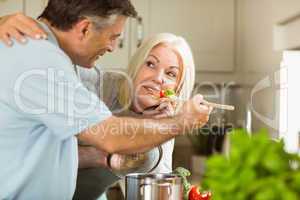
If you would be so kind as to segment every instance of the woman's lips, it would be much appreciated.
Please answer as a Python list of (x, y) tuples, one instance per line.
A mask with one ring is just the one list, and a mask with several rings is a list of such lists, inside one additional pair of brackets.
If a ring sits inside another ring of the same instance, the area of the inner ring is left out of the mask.
[(160, 89), (155, 87), (147, 86), (143, 86), (146, 90), (152, 94), (152, 95), (159, 96)]

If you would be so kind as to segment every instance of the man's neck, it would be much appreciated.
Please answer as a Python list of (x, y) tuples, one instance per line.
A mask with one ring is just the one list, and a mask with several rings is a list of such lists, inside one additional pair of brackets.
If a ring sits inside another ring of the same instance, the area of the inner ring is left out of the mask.
[(67, 38), (66, 34), (67, 32), (59, 30), (51, 25), (51, 23), (47, 20), (43, 18), (42, 18), (38, 20), (40, 20), (40, 21), (47, 25), (50, 30), (53, 34), (57, 41), (59, 46), (70, 58), (70, 59), (72, 58), (71, 53), (69, 50), (70, 49)]

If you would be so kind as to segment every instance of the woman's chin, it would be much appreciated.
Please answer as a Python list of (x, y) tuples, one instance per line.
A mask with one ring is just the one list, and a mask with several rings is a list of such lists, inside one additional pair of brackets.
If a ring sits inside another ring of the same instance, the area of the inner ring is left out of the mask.
[(148, 96), (146, 97), (140, 98), (138, 101), (141, 106), (143, 109), (144, 110), (150, 109), (155, 107), (159, 105), (160, 101), (156, 98), (152, 97), (153, 96), (149, 97)]
[(148, 98), (145, 98), (145, 102), (147, 103), (147, 106), (151, 106), (158, 105), (160, 102), (159, 98), (156, 96), (151, 96), (153, 95), (149, 96)]

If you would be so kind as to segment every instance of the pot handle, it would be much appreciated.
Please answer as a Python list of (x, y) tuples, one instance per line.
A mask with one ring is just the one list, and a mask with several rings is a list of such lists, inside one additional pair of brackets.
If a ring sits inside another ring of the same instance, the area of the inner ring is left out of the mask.
[[(151, 185), (148, 184), (141, 184), (140, 187), (140, 191), (139, 191), (141, 196), (143, 200), (151, 200), (151, 194), (148, 194), (146, 188), (146, 187)], [(149, 189), (148, 192), (150, 191)]]
[(167, 189), (169, 197), (170, 196), (172, 196), (172, 185), (170, 184), (168, 184)]
[[(171, 200), (173, 191), (172, 189), (172, 185), (170, 184), (165, 185), (167, 184), (161, 184), (162, 186), (166, 188), (168, 199), (169, 200)], [(165, 200), (165, 197), (161, 197), (164, 199)], [(158, 184), (156, 185), (160, 186), (160, 184)]]
[[(152, 197), (151, 194), (151, 190), (146, 190), (147, 185), (149, 187), (151, 187), (151, 183), (150, 185), (148, 184), (141, 184), (140, 187), (140, 194), (143, 200), (152, 200), (151, 197)], [(167, 193), (169, 194), (167, 194), (170, 198), (172, 195), (172, 185), (170, 184), (166, 185), (168, 186), (163, 185), (166, 187), (167, 187)], [(161, 184), (156, 184), (159, 185)], [(150, 192), (149, 194), (147, 193)]]

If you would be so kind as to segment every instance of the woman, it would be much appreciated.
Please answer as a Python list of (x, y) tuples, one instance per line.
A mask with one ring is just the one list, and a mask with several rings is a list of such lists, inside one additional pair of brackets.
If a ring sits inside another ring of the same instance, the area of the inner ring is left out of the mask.
[[(128, 77), (126, 79), (118, 73), (108, 73), (100, 72), (100, 76), (91, 79), (91, 72), (84, 69), (78, 69), (80, 77), (87, 86), (96, 86), (100, 79), (102, 82), (102, 94), (98, 93), (100, 90), (96, 88), (98, 94), (106, 103), (112, 112), (117, 115), (129, 115), (139, 117), (154, 117), (158, 118), (174, 115), (181, 104), (169, 99), (159, 97), (161, 90), (172, 89), (179, 100), (186, 100), (190, 97), (194, 83), (195, 75), (194, 63), (191, 51), (188, 45), (184, 39), (171, 34), (164, 33), (156, 35), (145, 41), (132, 58), (128, 67)], [(93, 168), (91, 169), (79, 170), (77, 187), (74, 199), (94, 199), (99, 196), (105, 186), (107, 186), (117, 179), (106, 169)], [(159, 156), (158, 151), (153, 150), (144, 155), (138, 153), (134, 158), (138, 158), (132, 166), (134, 171), (143, 172), (147, 172), (155, 166)], [(172, 154), (174, 143), (174, 139), (162, 145), (162, 158), (156, 167), (153, 172), (172, 172)], [(95, 163), (99, 157), (105, 159), (107, 153), (97, 151), (88, 147), (81, 147), (82, 151), (90, 151), (86, 154), (90, 158), (93, 154), (97, 159), (86, 159), (89, 161), (80, 161), (84, 167), (89, 168), (101, 165), (107, 167), (105, 161)], [(22, 25), (12, 32), (3, 34), (1, 26), (7, 26), (7, 22), (0, 26), (0, 39), (6, 39), (2, 35), (20, 37), (19, 33), (23, 31), (27, 32), (31, 28), (24, 29)], [(127, 163), (120, 164), (112, 161), (126, 161), (129, 156), (115, 155), (111, 161), (112, 167), (116, 169)], [(79, 151), (80, 156), (80, 160), (84, 160)], [(38, 30), (40, 35), (43, 30)], [(140, 165), (142, 159), (144, 165)], [(138, 169), (136, 163), (140, 164)], [(152, 158), (155, 162), (151, 162)], [(99, 183), (103, 184), (100, 187)]]
[[(121, 115), (141, 117), (162, 117), (164, 115), (173, 116), (180, 104), (163, 98), (158, 98), (161, 90), (171, 89), (175, 91), (177, 98), (182, 100), (189, 99), (193, 88), (195, 76), (195, 72), (193, 59), (191, 51), (188, 45), (184, 39), (168, 33), (163, 33), (155, 35), (144, 42), (134, 55), (129, 64), (127, 73), (133, 84), (123, 77), (116, 73), (115, 74), (110, 72), (102, 74), (103, 87), (104, 95), (103, 93), (104, 100), (109, 108), (117, 115)], [(151, 172), (158, 173), (167, 173), (172, 171), (172, 155), (174, 144), (174, 139), (162, 145), (163, 152), (161, 161), (156, 168)], [(116, 191), (120, 191), (119, 187), (114, 187), (108, 190), (108, 196), (112, 194), (116, 195)], [(135, 170), (141, 172), (148, 172), (150, 167), (148, 166)]]

